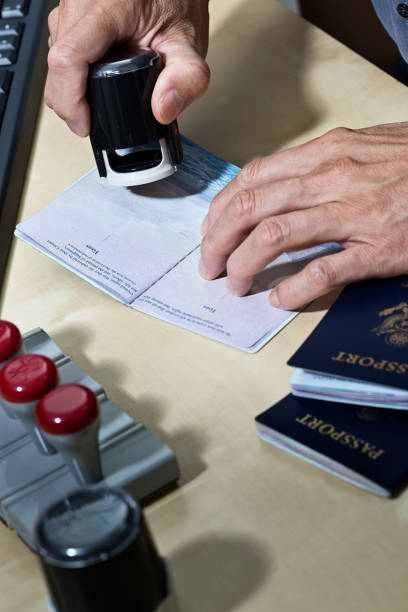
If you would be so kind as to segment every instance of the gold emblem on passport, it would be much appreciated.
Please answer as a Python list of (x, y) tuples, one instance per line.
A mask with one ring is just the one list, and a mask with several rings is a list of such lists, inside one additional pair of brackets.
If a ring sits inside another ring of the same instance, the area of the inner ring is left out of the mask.
[(378, 313), (380, 317), (386, 317), (379, 326), (371, 330), (378, 336), (384, 335), (385, 342), (394, 347), (404, 347), (408, 346), (408, 304), (404, 302), (399, 303), (399, 304), (383, 310)]

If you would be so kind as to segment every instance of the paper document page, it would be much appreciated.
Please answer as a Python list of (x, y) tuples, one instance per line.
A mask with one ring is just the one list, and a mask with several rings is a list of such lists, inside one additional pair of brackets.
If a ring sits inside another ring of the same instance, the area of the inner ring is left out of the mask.
[(116, 297), (129, 304), (189, 252), (198, 246), (201, 240), (200, 229), (207, 208), (195, 196), (188, 196), (171, 183), (164, 181), (136, 188), (120, 188), (111, 186), (101, 180), (95, 169), (49, 204), (18, 226), (18, 236), (27, 237), (74, 270), (98, 283)]
[(268, 300), (269, 292), (278, 282), (297, 271), (324, 247), (282, 255), (259, 274), (249, 295), (239, 298), (228, 294), (225, 277), (208, 282), (199, 277), (198, 268), (201, 223), (213, 198), (238, 173), (238, 168), (183, 138), (184, 160), (175, 175), (165, 180), (135, 188), (112, 187), (93, 170), (35, 214), (18, 225), (16, 235), (102, 290), (131, 307), (182, 327), (250, 352), (255, 352), (297, 314), (272, 308)]
[(288, 255), (284, 254), (276, 260), (268, 269), (269, 282), (263, 285), (263, 291), (255, 286), (252, 293), (243, 297), (235, 297), (227, 291), (225, 276), (210, 282), (202, 279), (197, 272), (200, 251), (197, 249), (175, 267), (135, 301), (134, 305), (137, 309), (178, 325), (240, 348), (248, 350), (261, 338), (272, 329), (280, 329), (281, 325), (296, 314), (271, 307), (268, 298), (270, 289), (281, 280), (282, 267), (286, 276), (290, 272), (287, 264), (291, 265)]
[(406, 390), (342, 377), (326, 375), (299, 368), (297, 368), (291, 378), (291, 383), (292, 393), (296, 396), (330, 400), (332, 401), (359, 404), (385, 408), (408, 409), (408, 394)]

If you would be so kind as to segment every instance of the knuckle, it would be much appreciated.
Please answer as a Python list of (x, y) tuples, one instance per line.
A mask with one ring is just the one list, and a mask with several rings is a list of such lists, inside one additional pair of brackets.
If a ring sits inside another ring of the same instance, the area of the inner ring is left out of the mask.
[(49, 51), (48, 56), (48, 65), (50, 70), (67, 70), (72, 66), (73, 60), (76, 54), (75, 49), (65, 42), (56, 42)]
[(324, 289), (336, 286), (337, 275), (333, 267), (327, 259), (316, 259), (306, 266), (305, 271), (308, 282), (313, 286), (317, 286)]
[(354, 177), (360, 168), (360, 164), (355, 160), (350, 157), (343, 156), (333, 161), (322, 163), (315, 170), (308, 174), (299, 178), (300, 183), (303, 190), (315, 192), (321, 189), (326, 185), (334, 184), (338, 184), (345, 181), (349, 182)]
[(197, 60), (191, 61), (191, 67), (192, 71), (196, 74), (199, 79), (201, 83), (201, 93), (205, 92), (208, 86), (210, 80), (211, 74), (210, 68), (206, 61), (202, 59), (197, 58)]
[(210, 259), (216, 255), (216, 251), (215, 244), (211, 236), (210, 235), (206, 235), (203, 239), (201, 245), (201, 253), (202, 257), (206, 260)]
[(50, 32), (52, 33), (52, 31), (55, 27), (58, 21), (58, 15), (59, 11), (58, 7), (56, 7), (49, 13), (48, 18), (48, 27)]
[(224, 197), (224, 190), (220, 190), (222, 191), (218, 192), (216, 196), (215, 196), (210, 204), (208, 211), (208, 216), (212, 216), (215, 214), (219, 207)]
[(345, 156), (338, 159), (334, 161), (329, 170), (329, 173), (335, 177), (335, 178), (340, 177), (348, 177), (354, 174), (357, 169), (359, 165), (356, 161), (349, 157)]
[(321, 188), (321, 177), (324, 170), (322, 167), (318, 167), (317, 169), (303, 176), (300, 176), (298, 179), (300, 186), (300, 188), (303, 193), (307, 192), (313, 193)]
[(254, 231), (255, 243), (261, 248), (272, 244), (278, 246), (282, 244), (288, 236), (289, 232), (288, 226), (281, 220), (271, 217), (263, 220)]
[(353, 132), (354, 131), (350, 129), (345, 127), (337, 127), (330, 130), (323, 135), (320, 139), (324, 144), (335, 144), (340, 142), (344, 142), (347, 138), (348, 139)]
[(191, 100), (202, 96), (206, 91), (208, 87), (211, 75), (209, 66), (204, 60), (197, 56), (184, 62), (183, 68), (186, 81), (189, 85), (189, 96)]
[(239, 220), (245, 216), (252, 216), (255, 210), (256, 205), (254, 192), (251, 190), (244, 190), (239, 192), (234, 195), (229, 206), (229, 211), (231, 215), (234, 220)]
[(250, 162), (244, 166), (237, 176), (237, 179), (240, 185), (244, 187), (249, 186), (255, 183), (259, 174), (261, 159), (255, 159)]
[(198, 60), (193, 62), (191, 66), (191, 77), (192, 81), (195, 85), (195, 94), (198, 98), (204, 95), (208, 88), (210, 80), (210, 70), (206, 62), (202, 60)]

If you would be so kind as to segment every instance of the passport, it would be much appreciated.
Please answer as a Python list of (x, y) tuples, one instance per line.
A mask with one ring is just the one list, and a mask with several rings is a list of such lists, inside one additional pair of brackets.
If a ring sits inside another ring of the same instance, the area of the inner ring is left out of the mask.
[(110, 186), (94, 169), (44, 207), (18, 225), (15, 232), (18, 237), (121, 303), (137, 311), (157, 318), (163, 321), (250, 353), (257, 351), (296, 316), (298, 312), (290, 312), (271, 307), (268, 298), (270, 290), (282, 279), (295, 273), (313, 257), (335, 250), (339, 245), (319, 245), (311, 249), (283, 254), (275, 260), (258, 276), (250, 293), (242, 298), (233, 296), (228, 292), (225, 275), (211, 281), (203, 280), (198, 273), (201, 237), (200, 228), (213, 198), (237, 173), (240, 169), (183, 137), (184, 159), (173, 176), (157, 182), (132, 188)]
[(346, 287), (315, 329), (287, 363), (298, 368), (291, 380), (292, 392), (297, 395), (341, 401), (362, 403), (375, 406), (408, 409), (408, 276), (361, 282)]
[(290, 394), (255, 418), (258, 435), (267, 442), (301, 458), (334, 475), (377, 495), (390, 498), (399, 492), (408, 479), (408, 414), (397, 410), (384, 410), (358, 405), (343, 404), (298, 397)]

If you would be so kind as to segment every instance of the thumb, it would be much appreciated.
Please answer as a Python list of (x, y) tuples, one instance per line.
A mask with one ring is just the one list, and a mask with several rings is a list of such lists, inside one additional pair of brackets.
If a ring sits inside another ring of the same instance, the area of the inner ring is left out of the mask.
[(165, 65), (156, 83), (152, 97), (152, 107), (154, 115), (160, 123), (167, 124), (174, 120), (186, 107), (205, 93), (208, 87), (210, 76), (210, 70), (207, 64), (187, 40), (177, 42), (173, 41), (162, 44), (157, 51), (162, 55)]

